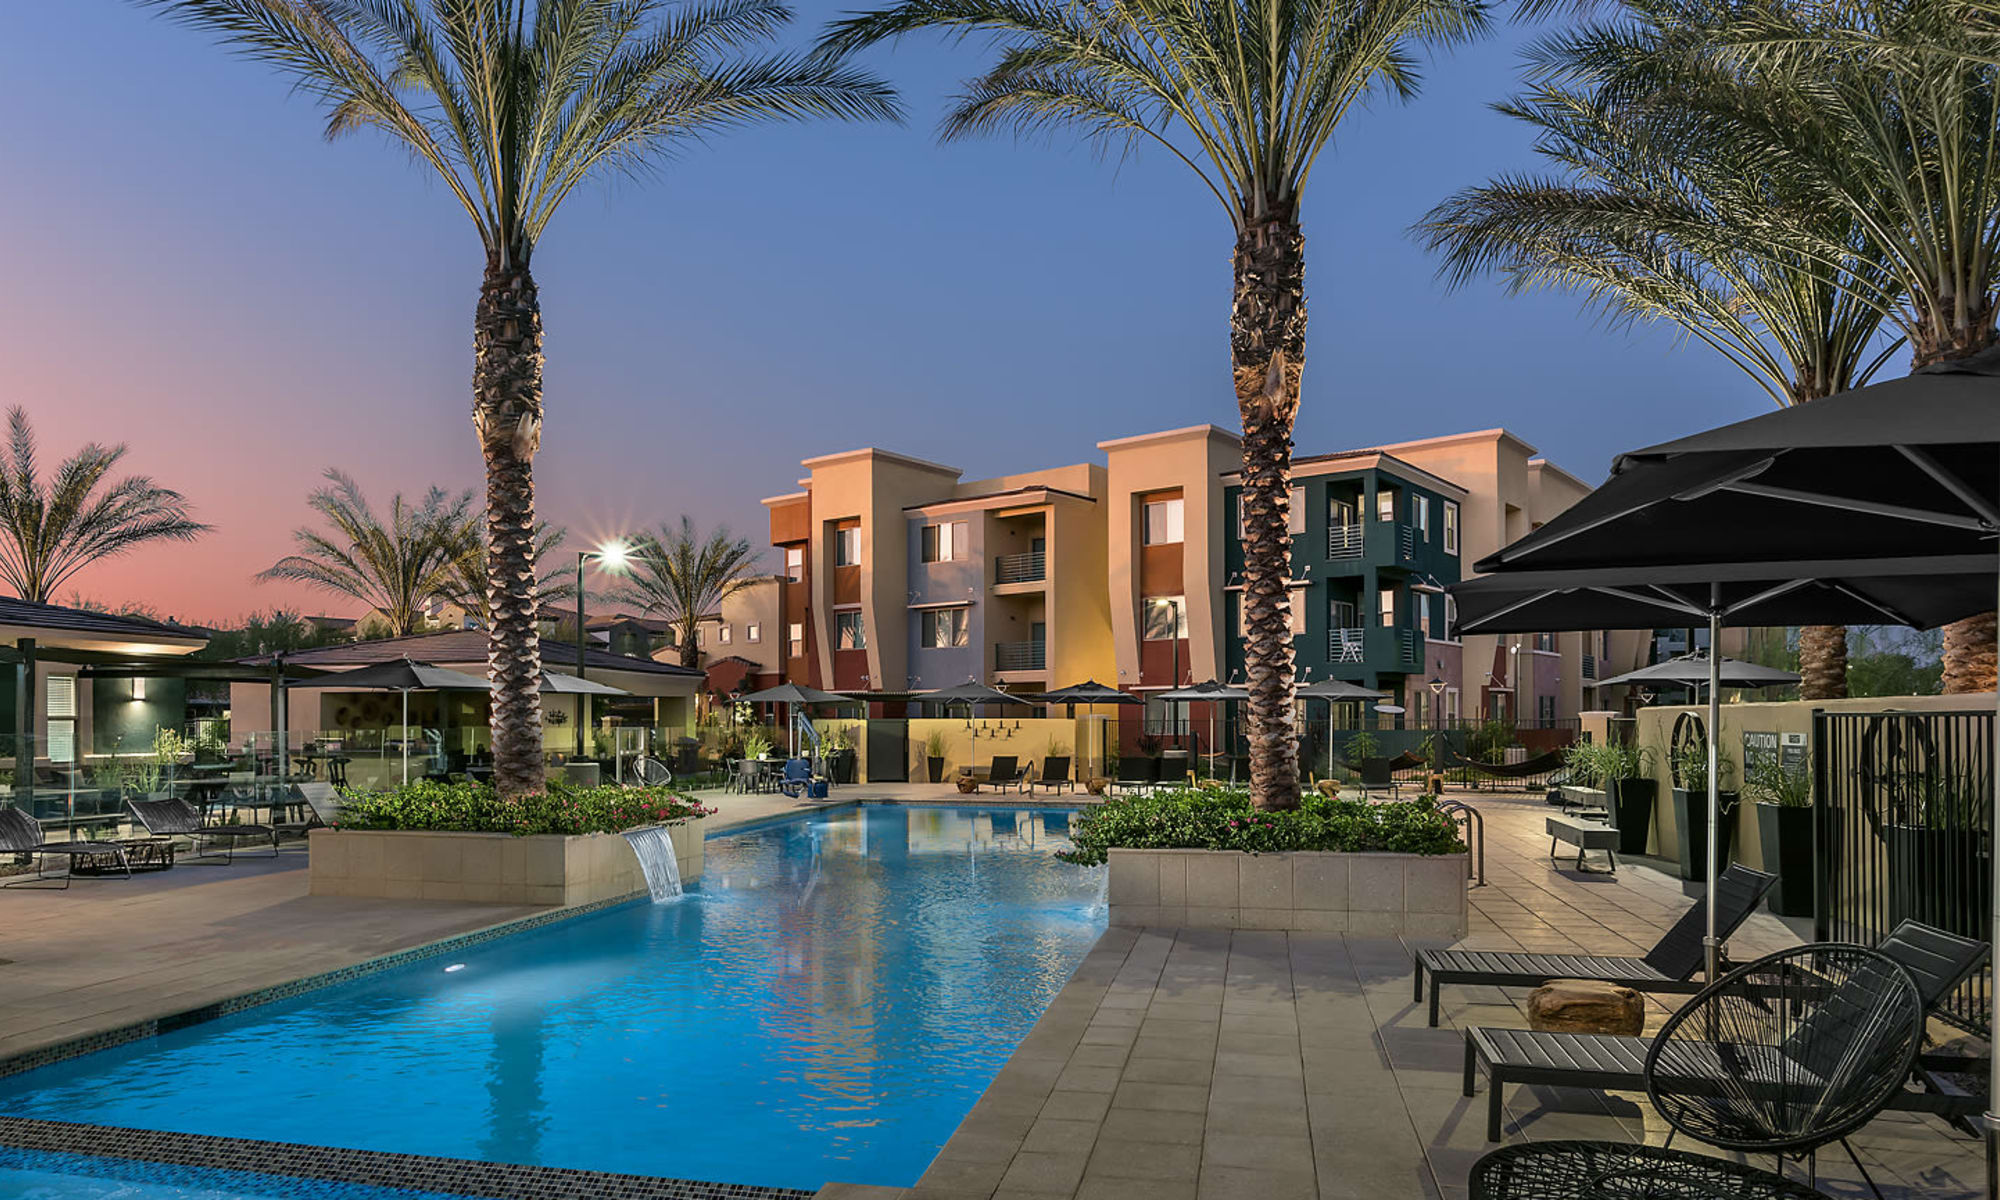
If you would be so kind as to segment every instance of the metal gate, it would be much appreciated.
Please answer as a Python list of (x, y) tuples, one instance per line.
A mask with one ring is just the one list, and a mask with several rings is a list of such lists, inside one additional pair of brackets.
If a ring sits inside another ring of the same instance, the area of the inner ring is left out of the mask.
[[(1815, 860), (1817, 865), (1816, 939), (1876, 944), (1901, 921), (1909, 918), (1966, 937), (1991, 940), (1994, 713), (1987, 712), (1814, 713)], [(1962, 1028), (1983, 1034), (1989, 1023), (1989, 971), (1980, 971), (1938, 1011), (1941, 1017)]]
[(866, 721), (866, 771), (868, 782), (908, 782), (909, 762), (908, 720), (871, 718)]

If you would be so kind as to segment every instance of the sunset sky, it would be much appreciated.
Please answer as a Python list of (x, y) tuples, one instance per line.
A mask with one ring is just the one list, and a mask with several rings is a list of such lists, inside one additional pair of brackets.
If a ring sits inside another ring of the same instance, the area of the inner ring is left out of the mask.
[[(1230, 232), (1224, 212), (1184, 168), (1159, 153), (1101, 162), (1086, 148), (995, 140), (939, 146), (933, 132), (945, 97), (981, 56), (921, 39), (867, 58), (903, 88), (911, 119), (904, 127), (813, 125), (747, 131), (693, 148), (655, 177), (614, 180), (572, 198), (537, 255), (547, 334), (547, 422), (538, 469), (542, 514), (591, 541), (689, 515), (765, 541), (760, 497), (795, 490), (799, 458), (870, 444), (947, 462), (976, 477), (1096, 458), (1097, 440), (1206, 421), (1236, 426), (1226, 370)], [(211, 623), (276, 605), (352, 614), (352, 603), (251, 579), (282, 554), (323, 469), (348, 469), (376, 498), (480, 482), (469, 415), (470, 315), (481, 262), (469, 221), (404, 153), (367, 134), (325, 143), (319, 113), (272, 72), (118, 0), (13, 5), (0, 51), (0, 215), (9, 246), (0, 286), (0, 369), (9, 402), (30, 410), (48, 463), (92, 439), (130, 443), (129, 467), (185, 492), (217, 531), (196, 545), (156, 548), (89, 570), (74, 584), (84, 595)], [(1298, 443), (1301, 454), (1504, 425), (1586, 480), (1601, 479), (1613, 452), (1766, 410), (1770, 402), (1745, 377), (1665, 329), (1610, 330), (1566, 296), (1511, 297), (1491, 283), (1447, 295), (1406, 228), (1454, 189), (1534, 165), (1523, 132), (1485, 107), (1514, 86), (1524, 28), (1437, 62), (1418, 101), (1356, 112), (1315, 172), (1306, 210), (1312, 335)], [(812, 0), (801, 7), (797, 42), (854, 0)]]

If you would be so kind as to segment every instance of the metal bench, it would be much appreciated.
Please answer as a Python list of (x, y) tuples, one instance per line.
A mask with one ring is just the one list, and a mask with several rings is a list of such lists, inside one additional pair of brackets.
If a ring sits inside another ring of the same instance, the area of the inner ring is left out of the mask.
[[(1576, 870), (1587, 873), (1615, 873), (1617, 866), (1616, 853), (1620, 835), (1616, 828), (1604, 822), (1580, 817), (1551, 815), (1547, 819), (1546, 829), (1551, 838), (1550, 858), (1555, 860), (1557, 844), (1565, 843), (1577, 847)], [(1608, 869), (1602, 871), (1586, 866), (1585, 852), (1600, 849), (1606, 852), (1609, 863)]]

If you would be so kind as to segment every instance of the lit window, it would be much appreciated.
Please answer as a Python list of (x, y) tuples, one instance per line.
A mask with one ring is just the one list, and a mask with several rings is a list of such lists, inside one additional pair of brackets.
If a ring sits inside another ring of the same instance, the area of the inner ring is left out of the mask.
[(859, 565), (861, 556), (861, 532), (859, 526), (835, 529), (834, 566), (850, 566)]
[(761, 643), (761, 624), (752, 622), (746, 624), (746, 642), (754, 644)]
[(1150, 641), (1184, 639), (1188, 636), (1186, 606), (1184, 596), (1150, 597), (1142, 601), (1144, 629), (1144, 640)]
[(927, 649), (961, 647), (969, 645), (969, 611), (961, 607), (927, 611), (922, 614), (920, 622), (921, 646)]
[(802, 581), (804, 568), (804, 552), (803, 547), (794, 546), (785, 548), (785, 573), (788, 581), (796, 583)]
[(1459, 554), (1459, 523), (1460, 517), (1459, 504), (1448, 500), (1443, 502), (1443, 525), (1442, 534), (1444, 551), (1449, 554)]
[(921, 533), (921, 561), (929, 563), (960, 561), (966, 558), (969, 552), (968, 522), (958, 521), (923, 526)]
[(1181, 498), (1175, 498), (1146, 502), (1143, 511), (1143, 544), (1148, 545), (1178, 544), (1184, 542), (1184, 504)]
[(1425, 541), (1429, 541), (1430, 526), (1429, 513), (1430, 509), (1428, 497), (1413, 495), (1411, 500), (1412, 514), (1414, 523)]
[(1396, 518), (1396, 501), (1394, 491), (1385, 487), (1376, 493), (1376, 513), (1378, 521), (1385, 522), (1393, 522)]
[(1384, 586), (1378, 590), (1379, 614), (1379, 622), (1381, 626), (1387, 628), (1396, 626), (1399, 590), (1392, 586)]
[(1427, 640), (1431, 635), (1431, 607), (1430, 598), (1423, 593), (1412, 590), (1412, 602), (1417, 617), (1418, 627)]
[(834, 614), (836, 650), (858, 650), (866, 648), (866, 644), (862, 613), (858, 611), (842, 611)]
[(788, 625), (788, 657), (799, 658), (804, 656), (804, 624), (795, 622)]
[(732, 626), (727, 623), (722, 623), (719, 627), (718, 640), (721, 645), (730, 645), (732, 641)]

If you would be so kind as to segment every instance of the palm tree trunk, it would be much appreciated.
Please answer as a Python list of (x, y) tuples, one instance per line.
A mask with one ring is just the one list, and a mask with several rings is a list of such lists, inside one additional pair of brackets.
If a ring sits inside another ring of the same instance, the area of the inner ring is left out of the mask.
[[(1945, 626), (1942, 650), (1942, 690), (1946, 695), (1994, 691), (2000, 678), (2000, 662), (1996, 662), (1996, 612), (1988, 611)], [(1913, 339), (1913, 369), (1939, 362), (1969, 357), (1993, 346), (2000, 337), (1995, 331), (1990, 306), (1964, 326), (1937, 331), (1932, 337)]]
[(490, 254), (475, 316), (474, 423), (480, 438), (487, 473), (488, 605), (491, 611), (488, 651), (492, 685), (490, 729), (496, 786), (503, 798), (535, 793), (543, 790), (542, 717), (539, 689), (541, 665), (537, 624), (533, 458), (538, 449), (542, 417), (542, 333), (537, 289), (523, 255)]
[(1800, 698), (1806, 700), (1846, 699), (1847, 638), (1845, 626), (1814, 625), (1800, 628), (1799, 657), (1801, 679)]
[(1287, 206), (1246, 218), (1235, 247), (1232, 325), (1232, 371), (1244, 433), (1241, 502), (1243, 512), (1245, 648), (1248, 701), (1251, 792), (1254, 805), (1266, 809), (1295, 809), (1300, 802), (1294, 696), (1294, 657), (1290, 621), (1291, 540), (1288, 519), (1293, 427), (1298, 407), (1305, 348), (1306, 314), (1302, 231)]

